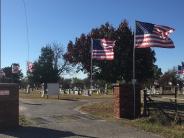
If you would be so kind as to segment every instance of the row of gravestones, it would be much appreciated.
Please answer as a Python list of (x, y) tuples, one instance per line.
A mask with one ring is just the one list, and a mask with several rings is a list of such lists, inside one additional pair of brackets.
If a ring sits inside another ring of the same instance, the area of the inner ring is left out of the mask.
[[(148, 94), (174, 94), (175, 92), (175, 87), (169, 87), (171, 86), (166, 87), (162, 87), (156, 88), (153, 86), (149, 89), (147, 89)], [(184, 94), (184, 87), (180, 89), (177, 89), (177, 93), (180, 94)]]
[[(66, 94), (81, 95), (88, 96), (94, 94), (92, 93), (101, 94), (105, 92), (101, 92), (103, 91), (99, 89), (99, 90), (82, 89), (66, 89), (64, 90), (60, 88), (58, 83), (48, 83), (47, 86), (47, 88), (44, 87), (44, 84), (40, 92), (41, 93), (41, 97), (44, 97), (44, 95), (51, 95)], [(28, 87), (27, 88), (26, 92), (29, 93), (30, 93), (31, 89), (32, 88)], [(50, 92), (51, 90), (52, 92), (52, 93)]]
[[(95, 91), (93, 90), (88, 89), (78, 90), (74, 90), (70, 89), (64, 90), (60, 89), (59, 92), (59, 94), (66, 94), (70, 95), (68, 94), (79, 95), (88, 96), (93, 94)], [(100, 94), (100, 92), (98, 91), (96, 91), (96, 94)]]

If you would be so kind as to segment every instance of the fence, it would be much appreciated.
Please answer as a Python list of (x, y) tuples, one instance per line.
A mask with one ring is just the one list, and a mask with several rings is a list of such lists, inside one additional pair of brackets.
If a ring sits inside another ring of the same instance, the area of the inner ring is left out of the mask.
[[(152, 110), (153, 111), (157, 111), (161, 112), (169, 119), (174, 121), (178, 123), (183, 123), (184, 121), (184, 95), (180, 94), (179, 96), (178, 92), (179, 94), (179, 89), (180, 88), (176, 87), (172, 89), (172, 92), (168, 92), (170, 91), (167, 89), (167, 93), (160, 94), (154, 95), (148, 94), (147, 90), (144, 90), (144, 109), (143, 113), (145, 116), (149, 116)], [(174, 89), (174, 93), (173, 91)]]

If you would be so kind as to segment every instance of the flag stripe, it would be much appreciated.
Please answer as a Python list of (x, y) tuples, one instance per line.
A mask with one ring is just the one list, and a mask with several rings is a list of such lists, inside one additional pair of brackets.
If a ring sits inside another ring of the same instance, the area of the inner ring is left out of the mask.
[(114, 55), (114, 53), (93, 53), (93, 56), (99, 56), (97, 55), (102, 56), (100, 55), (110, 56)]
[(149, 43), (154, 43), (167, 44), (172, 44), (172, 41), (168, 41), (164, 42), (163, 40), (155, 39), (149, 38), (151, 39), (142, 39), (144, 40), (141, 39), (137, 40), (136, 44)]
[(143, 48), (154, 47), (167, 48), (173, 48), (175, 47), (171, 44), (164, 45), (159, 43), (150, 43), (146, 44), (139, 44), (134, 47), (139, 48)]
[(94, 59), (101, 60), (113, 60), (114, 58), (114, 56), (107, 56), (109, 57), (105, 56), (94, 56), (93, 60)]
[(93, 52), (105, 52), (103, 53), (113, 52), (113, 50), (93, 50)]
[(149, 38), (157, 39), (165, 41), (172, 40), (170, 39), (169, 38), (164, 40), (164, 39), (158, 36), (158, 35), (153, 34), (151, 35), (138, 35), (136, 36), (136, 40), (140, 39)]
[(169, 31), (171, 31), (169, 30), (174, 31), (174, 29), (170, 27), (167, 26), (155, 25), (155, 27), (161, 29), (162, 30)]

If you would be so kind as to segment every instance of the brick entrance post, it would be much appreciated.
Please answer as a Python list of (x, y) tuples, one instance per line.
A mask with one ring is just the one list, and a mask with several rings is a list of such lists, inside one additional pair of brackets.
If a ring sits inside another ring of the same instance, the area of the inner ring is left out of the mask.
[[(119, 85), (121, 84), (115, 84), (113, 88), (114, 102), (114, 116), (117, 118), (123, 118), (134, 119), (134, 98), (133, 85), (131, 84), (125, 84)], [(140, 116), (141, 110), (141, 105), (140, 90), (140, 86), (138, 85), (136, 85), (135, 100), (135, 118), (138, 118)]]
[(19, 125), (19, 92), (18, 85), (13, 83), (0, 83), (0, 129), (5, 129), (9, 128), (16, 127)]

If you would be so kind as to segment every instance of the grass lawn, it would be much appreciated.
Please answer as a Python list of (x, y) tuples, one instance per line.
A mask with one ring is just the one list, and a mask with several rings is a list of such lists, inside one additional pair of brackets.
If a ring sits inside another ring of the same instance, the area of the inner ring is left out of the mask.
[(81, 109), (79, 110), (86, 112), (87, 112), (93, 115), (101, 118), (110, 120), (113, 119), (113, 107), (112, 100), (111, 102), (110, 100), (105, 102), (99, 103), (95, 103), (91, 105), (87, 106), (85, 106), (81, 107)]
[[(168, 123), (165, 119), (164, 121), (164, 117), (160, 115), (153, 115), (153, 116), (145, 118), (142, 118), (134, 120), (121, 119), (119, 120), (118, 121), (122, 125), (130, 125), (146, 131), (151, 132), (158, 134), (167, 138), (184, 138), (184, 125), (176, 125), (173, 123)], [(85, 106), (84, 106), (80, 109), (85, 112), (87, 112), (93, 115), (104, 119), (113, 121), (117, 121), (114, 117), (113, 119), (113, 105), (112, 101), (107, 102), (97, 103), (91, 105)]]

